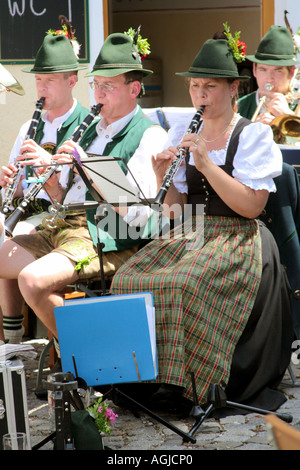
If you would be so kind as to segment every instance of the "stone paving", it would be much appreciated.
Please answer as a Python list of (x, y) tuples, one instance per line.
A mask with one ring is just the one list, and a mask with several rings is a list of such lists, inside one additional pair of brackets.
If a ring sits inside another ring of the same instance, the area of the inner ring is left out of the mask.
[[(264, 417), (257, 414), (239, 415), (218, 419), (208, 418), (200, 427), (194, 437), (198, 440), (195, 444), (184, 442), (178, 434), (141, 412), (140, 417), (136, 417), (129, 411), (118, 407), (111, 403), (112, 408), (118, 415), (117, 421), (112, 427), (112, 435), (104, 437), (104, 445), (113, 451), (129, 451), (148, 450), (153, 452), (158, 451), (190, 452), (194, 450), (275, 450), (270, 440)], [(31, 340), (38, 354), (36, 360), (24, 360), (27, 380), (27, 392), (31, 439), (32, 447), (39, 443), (50, 434), (49, 419), (49, 410), (47, 402), (37, 398), (34, 392), (36, 384), (38, 362), (39, 356), (47, 340)], [(300, 430), (300, 387), (293, 386), (289, 374), (287, 374), (285, 380), (289, 385), (280, 385), (288, 398), (287, 402), (280, 408), (279, 412), (291, 414), (293, 418), (292, 426)], [(174, 425), (187, 433), (195, 423), (193, 418), (188, 418), (177, 420), (169, 416), (166, 418)], [(51, 440), (39, 450), (53, 450), (53, 444)], [(296, 378), (300, 378), (300, 367), (292, 365)], [(45, 369), (43, 377), (47, 377), (49, 370)]]

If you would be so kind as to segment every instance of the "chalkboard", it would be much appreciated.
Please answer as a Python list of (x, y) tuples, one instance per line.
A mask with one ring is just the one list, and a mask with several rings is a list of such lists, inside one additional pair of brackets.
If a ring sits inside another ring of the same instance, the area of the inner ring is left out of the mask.
[(75, 32), (75, 36), (81, 46), (79, 60), (81, 62), (89, 62), (88, 33), (88, 0), (1, 0), (0, 27), (0, 59), (1, 63), (33, 63), (37, 51), (42, 43), (46, 32), (50, 29), (56, 30), (61, 28), (61, 24), (58, 18), (61, 14), (65, 15), (70, 21)]

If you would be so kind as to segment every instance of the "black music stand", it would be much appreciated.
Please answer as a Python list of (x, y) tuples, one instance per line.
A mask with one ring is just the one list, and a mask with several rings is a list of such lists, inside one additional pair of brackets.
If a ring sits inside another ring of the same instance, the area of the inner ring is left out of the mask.
[[(106, 175), (112, 174), (115, 180), (117, 167), (113, 164), (122, 159), (107, 157), (100, 157), (93, 154), (93, 158), (84, 159), (80, 160), (75, 158), (74, 164), (76, 168), (96, 202), (88, 202), (81, 204), (71, 204), (66, 206), (67, 210), (71, 210), (85, 208), (97, 208), (95, 219), (97, 225), (107, 213), (107, 206), (112, 205), (116, 206), (119, 204), (118, 199), (114, 199), (110, 190), (114, 187), (117, 188), (117, 193), (121, 191), (123, 198), (128, 194), (128, 205), (138, 204), (152, 206), (153, 201), (146, 198), (142, 199), (137, 196), (134, 189), (130, 188), (126, 181), (122, 177), (126, 178), (123, 172), (118, 175), (120, 179), (117, 183)], [(129, 404), (129, 408), (137, 417), (136, 409), (140, 410), (182, 437), (186, 441), (196, 443), (196, 439), (170, 423), (124, 392), (115, 384), (111, 384), (110, 389), (105, 393), (104, 398), (110, 398), (116, 403), (121, 396)], [(97, 246), (100, 265), (100, 269), (101, 287), (99, 295), (110, 295), (106, 288), (103, 267), (103, 249), (104, 245), (99, 236), (99, 230), (97, 230), (98, 241)], [(92, 168), (94, 163), (104, 163), (107, 162), (115, 166), (114, 171), (110, 169), (106, 173)], [(107, 183), (106, 193), (110, 202), (104, 200), (102, 194), (94, 183), (99, 182), (99, 177), (101, 185), (101, 180)], [(77, 374), (76, 359), (73, 358), (74, 365), (76, 376)], [(85, 380), (75, 376), (75, 380), (83, 382)]]

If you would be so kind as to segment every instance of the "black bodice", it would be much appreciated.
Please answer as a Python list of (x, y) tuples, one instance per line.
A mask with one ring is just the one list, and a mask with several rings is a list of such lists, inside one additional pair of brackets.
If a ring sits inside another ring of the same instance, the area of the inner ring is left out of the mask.
[[(219, 216), (240, 217), (240, 215), (235, 212), (226, 205), (208, 182), (204, 175), (196, 169), (195, 165), (190, 165), (188, 161), (186, 163), (186, 175), (188, 187), (188, 204), (193, 205), (193, 214), (196, 214), (196, 206), (201, 204), (204, 208), (204, 214), (207, 215)], [(234, 166), (233, 163), (238, 144), (240, 134), (243, 128), (251, 122), (247, 119), (241, 118), (238, 122), (233, 131), (230, 140), (227, 151), (225, 164), (220, 166), (226, 173), (232, 176)]]

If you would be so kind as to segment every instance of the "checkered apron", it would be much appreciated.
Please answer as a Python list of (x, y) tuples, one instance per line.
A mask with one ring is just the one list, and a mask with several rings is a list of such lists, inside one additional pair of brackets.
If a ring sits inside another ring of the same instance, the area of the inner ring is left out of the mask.
[(199, 218), (193, 220), (193, 229), (188, 233), (175, 230), (176, 235), (167, 239), (161, 238), (154, 240), (126, 262), (119, 270), (113, 279), (112, 292), (116, 294), (153, 291), (156, 319), (157, 348), (159, 372), (156, 382), (173, 384), (184, 387), (186, 397), (192, 399), (191, 373), (194, 373), (199, 403), (206, 403), (208, 388), (211, 383), (228, 383), (232, 358), (237, 343), (245, 327), (253, 306), (260, 281), (262, 268), (261, 249), (261, 241), (257, 221), (242, 218), (205, 216), (205, 222)]

